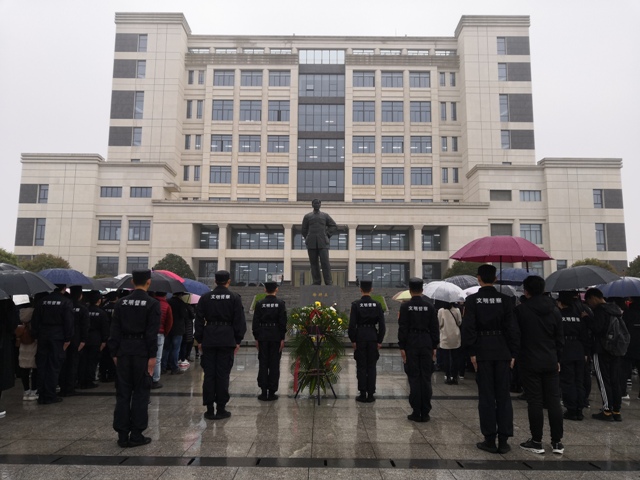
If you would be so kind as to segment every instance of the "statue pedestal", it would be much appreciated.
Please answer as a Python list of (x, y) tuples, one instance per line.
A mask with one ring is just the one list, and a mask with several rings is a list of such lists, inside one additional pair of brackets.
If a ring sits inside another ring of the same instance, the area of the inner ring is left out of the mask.
[[(300, 287), (297, 302), (292, 306), (296, 307), (300, 307), (314, 304), (317, 301), (321, 302), (324, 306), (331, 306), (339, 303), (339, 287), (332, 285), (307, 285)], [(338, 305), (335, 307), (339, 309), (342, 306)]]

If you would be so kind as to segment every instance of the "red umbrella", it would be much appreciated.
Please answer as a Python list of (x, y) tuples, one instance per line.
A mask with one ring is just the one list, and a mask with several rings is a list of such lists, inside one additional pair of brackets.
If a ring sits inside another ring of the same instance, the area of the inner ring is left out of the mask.
[(451, 258), (462, 261), (483, 262), (527, 262), (532, 261), (553, 260), (548, 254), (531, 242), (521, 237), (503, 236), (489, 236), (474, 240), (464, 246), (451, 256)]
[(158, 273), (162, 274), (168, 277), (176, 280), (183, 283), (184, 279), (180, 276), (176, 274), (173, 272), (166, 270), (152, 270)]

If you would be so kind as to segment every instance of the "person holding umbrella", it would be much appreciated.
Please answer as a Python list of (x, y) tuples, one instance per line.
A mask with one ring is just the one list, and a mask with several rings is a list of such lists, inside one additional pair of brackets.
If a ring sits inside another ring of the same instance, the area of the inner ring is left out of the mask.
[[(14, 337), (14, 333), (20, 322), (19, 313), (13, 301), (8, 296), (2, 295), (4, 299), (0, 300), (0, 397), (3, 390), (7, 390), (13, 387), (15, 383), (14, 351), (13, 347)], [(0, 413), (0, 418), (6, 417), (6, 411), (2, 410)]]

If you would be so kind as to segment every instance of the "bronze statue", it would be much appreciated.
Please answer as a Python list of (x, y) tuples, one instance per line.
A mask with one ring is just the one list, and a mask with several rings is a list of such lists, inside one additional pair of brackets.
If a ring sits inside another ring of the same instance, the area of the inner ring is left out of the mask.
[(304, 216), (302, 226), (302, 233), (308, 252), (313, 282), (314, 285), (321, 285), (322, 281), (320, 270), (321, 266), (325, 285), (331, 285), (332, 281), (328, 250), (330, 246), (330, 238), (337, 230), (337, 226), (334, 220), (327, 214), (320, 211), (321, 201), (315, 198), (312, 202), (313, 211)]

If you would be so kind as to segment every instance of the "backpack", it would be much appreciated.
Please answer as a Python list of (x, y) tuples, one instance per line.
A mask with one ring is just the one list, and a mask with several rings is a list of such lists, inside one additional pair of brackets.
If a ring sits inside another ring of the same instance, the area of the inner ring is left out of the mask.
[(31, 334), (31, 330), (30, 323), (23, 323), (18, 326), (15, 331), (16, 337), (16, 341), (18, 348), (20, 344), (28, 345), (33, 344), (34, 340)]
[(626, 354), (630, 341), (630, 335), (626, 325), (620, 316), (609, 315), (609, 325), (605, 336), (602, 343), (604, 350), (613, 356), (620, 357), (624, 356)]

